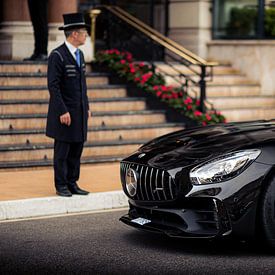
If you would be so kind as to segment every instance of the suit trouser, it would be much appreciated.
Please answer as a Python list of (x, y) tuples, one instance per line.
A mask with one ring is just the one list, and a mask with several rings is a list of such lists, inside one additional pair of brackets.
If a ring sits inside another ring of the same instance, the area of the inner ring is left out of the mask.
[(46, 54), (47, 56), (48, 36), (48, 13), (47, 8), (48, 0), (28, 0), (28, 5), (31, 19), (34, 31), (34, 35), (35, 45), (34, 54)]
[(80, 173), (80, 160), (83, 149), (83, 142), (79, 142), (71, 143), (55, 140), (54, 143), (54, 175), (55, 185), (57, 188), (63, 186), (69, 185), (74, 183), (78, 181)]

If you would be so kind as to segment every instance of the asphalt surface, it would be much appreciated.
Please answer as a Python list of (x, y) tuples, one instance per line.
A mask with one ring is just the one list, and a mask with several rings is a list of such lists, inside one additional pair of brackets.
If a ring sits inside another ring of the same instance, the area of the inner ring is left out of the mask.
[(164, 236), (147, 233), (131, 228), (118, 221), (119, 217), (127, 211), (108, 212), (39, 219), (32, 220), (0, 223), (0, 274), (7, 274), (275, 274), (275, 253), (263, 248), (259, 249), (252, 243), (225, 241), (204, 241), (171, 239)]

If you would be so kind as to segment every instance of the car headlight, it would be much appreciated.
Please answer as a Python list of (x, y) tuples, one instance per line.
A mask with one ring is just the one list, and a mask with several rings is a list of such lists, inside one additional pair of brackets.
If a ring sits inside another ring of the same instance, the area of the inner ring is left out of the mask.
[(206, 184), (217, 183), (231, 179), (239, 174), (245, 169), (260, 155), (261, 151), (258, 149), (252, 149), (250, 150), (246, 150), (234, 152), (227, 154), (217, 158), (193, 168), (190, 172), (190, 179), (193, 184), (197, 185)]

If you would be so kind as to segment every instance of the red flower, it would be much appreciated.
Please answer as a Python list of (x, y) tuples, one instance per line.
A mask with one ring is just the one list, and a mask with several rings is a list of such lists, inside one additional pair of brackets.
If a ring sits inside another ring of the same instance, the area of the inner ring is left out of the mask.
[(120, 61), (121, 64), (125, 64), (126, 62), (127, 61), (123, 59), (121, 60)]
[(184, 104), (188, 105), (188, 104), (192, 103), (192, 99), (189, 97), (188, 97), (184, 100)]
[(163, 92), (159, 91), (155, 94), (159, 97), (163, 94), (161, 93)]
[(172, 98), (177, 99), (178, 98), (178, 94), (174, 92), (172, 92)]
[(127, 61), (132, 62), (132, 54), (128, 52), (124, 53), (126, 54), (126, 57)]
[(167, 91), (168, 90), (167, 87), (168, 86), (162, 85), (161, 86), (162, 91)]
[(202, 114), (202, 112), (197, 110), (194, 112), (195, 117), (196, 116), (201, 116)]
[(159, 86), (155, 85), (154, 87), (153, 85), (153, 90), (156, 91), (159, 89)]
[(141, 83), (143, 84), (148, 81), (149, 77), (150, 79), (152, 75), (151, 71), (150, 73), (145, 74), (140, 77), (142, 78)]
[(209, 114), (207, 114), (205, 115), (207, 120), (210, 121), (212, 119), (210, 115), (209, 117)]

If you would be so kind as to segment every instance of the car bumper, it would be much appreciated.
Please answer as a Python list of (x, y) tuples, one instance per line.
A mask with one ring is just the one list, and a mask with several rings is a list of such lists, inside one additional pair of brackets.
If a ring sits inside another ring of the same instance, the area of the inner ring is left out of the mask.
[(133, 201), (129, 201), (130, 208), (128, 213), (120, 218), (123, 223), (142, 230), (153, 232), (163, 233), (171, 237), (194, 238), (213, 238), (230, 234), (232, 230), (230, 221), (226, 210), (222, 202), (216, 199), (208, 198), (204, 199), (196, 200), (196, 203), (189, 202), (185, 206), (168, 208), (156, 206), (148, 206), (138, 205)]

